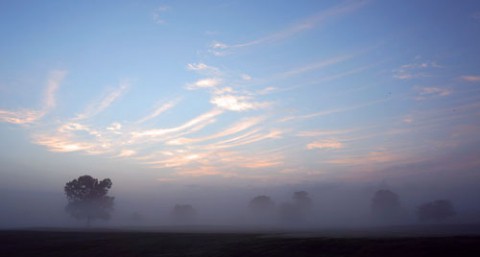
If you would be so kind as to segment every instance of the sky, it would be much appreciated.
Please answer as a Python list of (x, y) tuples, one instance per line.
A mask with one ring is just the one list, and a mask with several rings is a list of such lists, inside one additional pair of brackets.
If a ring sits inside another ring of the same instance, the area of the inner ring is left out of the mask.
[(354, 184), (371, 183), (421, 187), (427, 184), (437, 188), (476, 188), (480, 180), (480, 1), (428, 0), (387, 1), (371, 0), (329, 1), (214, 1), (12, 1), (0, 1), (0, 82), (0, 189), (33, 191), (38, 190), (62, 191), (64, 183), (83, 174), (112, 179), (113, 189), (137, 192), (180, 185), (200, 185), (227, 188), (261, 186), (265, 187), (338, 182)]

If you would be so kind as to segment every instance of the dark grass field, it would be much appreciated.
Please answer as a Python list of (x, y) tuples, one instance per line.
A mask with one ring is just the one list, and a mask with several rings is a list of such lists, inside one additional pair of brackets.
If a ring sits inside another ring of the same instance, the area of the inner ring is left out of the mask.
[(240, 233), (181, 233), (98, 231), (45, 231), (12, 230), (8, 231), (0, 231), (0, 256), (100, 256), (104, 257), (113, 256), (203, 256), (311, 256), (405, 256), (458, 256), (462, 257), (471, 256), (480, 257), (480, 236), (410, 236), (380, 237), (376, 236), (358, 237), (330, 237), (314, 235), (297, 234), (262, 234)]

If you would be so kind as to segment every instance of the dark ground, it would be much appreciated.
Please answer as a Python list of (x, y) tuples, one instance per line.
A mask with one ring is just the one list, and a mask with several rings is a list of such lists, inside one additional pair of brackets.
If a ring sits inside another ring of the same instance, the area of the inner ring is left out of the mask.
[(0, 256), (100, 256), (104, 257), (113, 256), (117, 257), (126, 256), (227, 256), (231, 257), (240, 256), (335, 256), (409, 256), (459, 256), (464, 257), (473, 256), (480, 257), (480, 236), (411, 236), (379, 237), (375, 236), (361, 237), (328, 237), (317, 235), (289, 234), (209, 233), (178, 233), (107, 231), (50, 231), (6, 230), (0, 232)]

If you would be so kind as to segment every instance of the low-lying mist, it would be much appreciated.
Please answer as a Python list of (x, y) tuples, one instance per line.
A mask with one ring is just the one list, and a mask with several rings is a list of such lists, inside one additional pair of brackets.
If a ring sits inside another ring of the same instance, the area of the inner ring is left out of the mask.
[[(76, 219), (66, 211), (67, 199), (61, 187), (54, 191), (0, 190), (0, 228), (6, 229), (19, 228), (84, 228), (88, 226), (92, 228), (142, 229), (151, 230), (173, 230), (177, 229), (190, 230), (202, 229), (242, 231), (304, 230), (341, 229), (404, 225), (435, 224), (467, 224), (480, 223), (480, 208), (478, 204), (479, 188), (463, 184), (458, 186), (443, 187), (436, 185), (417, 187), (413, 184), (397, 185), (382, 183), (332, 183), (253, 187), (220, 187), (201, 185), (171, 186), (151, 191), (127, 192), (115, 187), (115, 181), (112, 177), (113, 185), (107, 195), (115, 197), (110, 217), (103, 219), (92, 218), (91, 224), (87, 224), (85, 219)], [(423, 213), (419, 212), (422, 205)]]

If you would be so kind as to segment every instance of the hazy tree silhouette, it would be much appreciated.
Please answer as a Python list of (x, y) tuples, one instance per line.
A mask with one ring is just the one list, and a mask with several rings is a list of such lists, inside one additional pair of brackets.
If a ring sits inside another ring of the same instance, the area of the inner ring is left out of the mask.
[(187, 223), (192, 222), (195, 218), (197, 213), (194, 208), (190, 205), (189, 204), (183, 205), (179, 204), (175, 205), (172, 211), (172, 215), (175, 221), (182, 223)]
[(85, 175), (66, 183), (64, 189), (68, 202), (65, 211), (73, 217), (80, 220), (85, 219), (88, 227), (94, 219), (100, 219), (107, 220), (111, 217), (110, 213), (113, 209), (113, 205), (114, 197), (107, 196), (108, 190), (111, 188), (112, 184), (111, 180), (107, 178), (99, 182), (98, 180), (88, 175)]
[(374, 215), (378, 218), (385, 220), (390, 220), (398, 217), (400, 213), (401, 209), (401, 204), (398, 195), (393, 192), (389, 190), (382, 190), (375, 191), (375, 193), (372, 199), (372, 211)]
[(437, 201), (428, 202), (423, 204), (418, 207), (417, 212), (418, 219), (421, 221), (441, 221), (454, 216), (456, 213), (452, 204), (449, 200), (435, 200)]
[(250, 210), (251, 210), (255, 213), (266, 213), (271, 211), (274, 209), (275, 205), (273, 201), (270, 197), (263, 195), (262, 195), (254, 197), (250, 202), (249, 205)]
[(299, 192), (294, 192), (293, 198), (294, 204), (300, 211), (305, 212), (311, 210), (312, 206), (312, 201), (307, 192), (305, 191), (297, 191)]
[(308, 194), (308, 192), (304, 191), (298, 191), (293, 193), (292, 198), (293, 202), (284, 203), (280, 205), (279, 210), (280, 217), (284, 222), (293, 223), (304, 222), (308, 214), (311, 210), (312, 206), (312, 201)]

